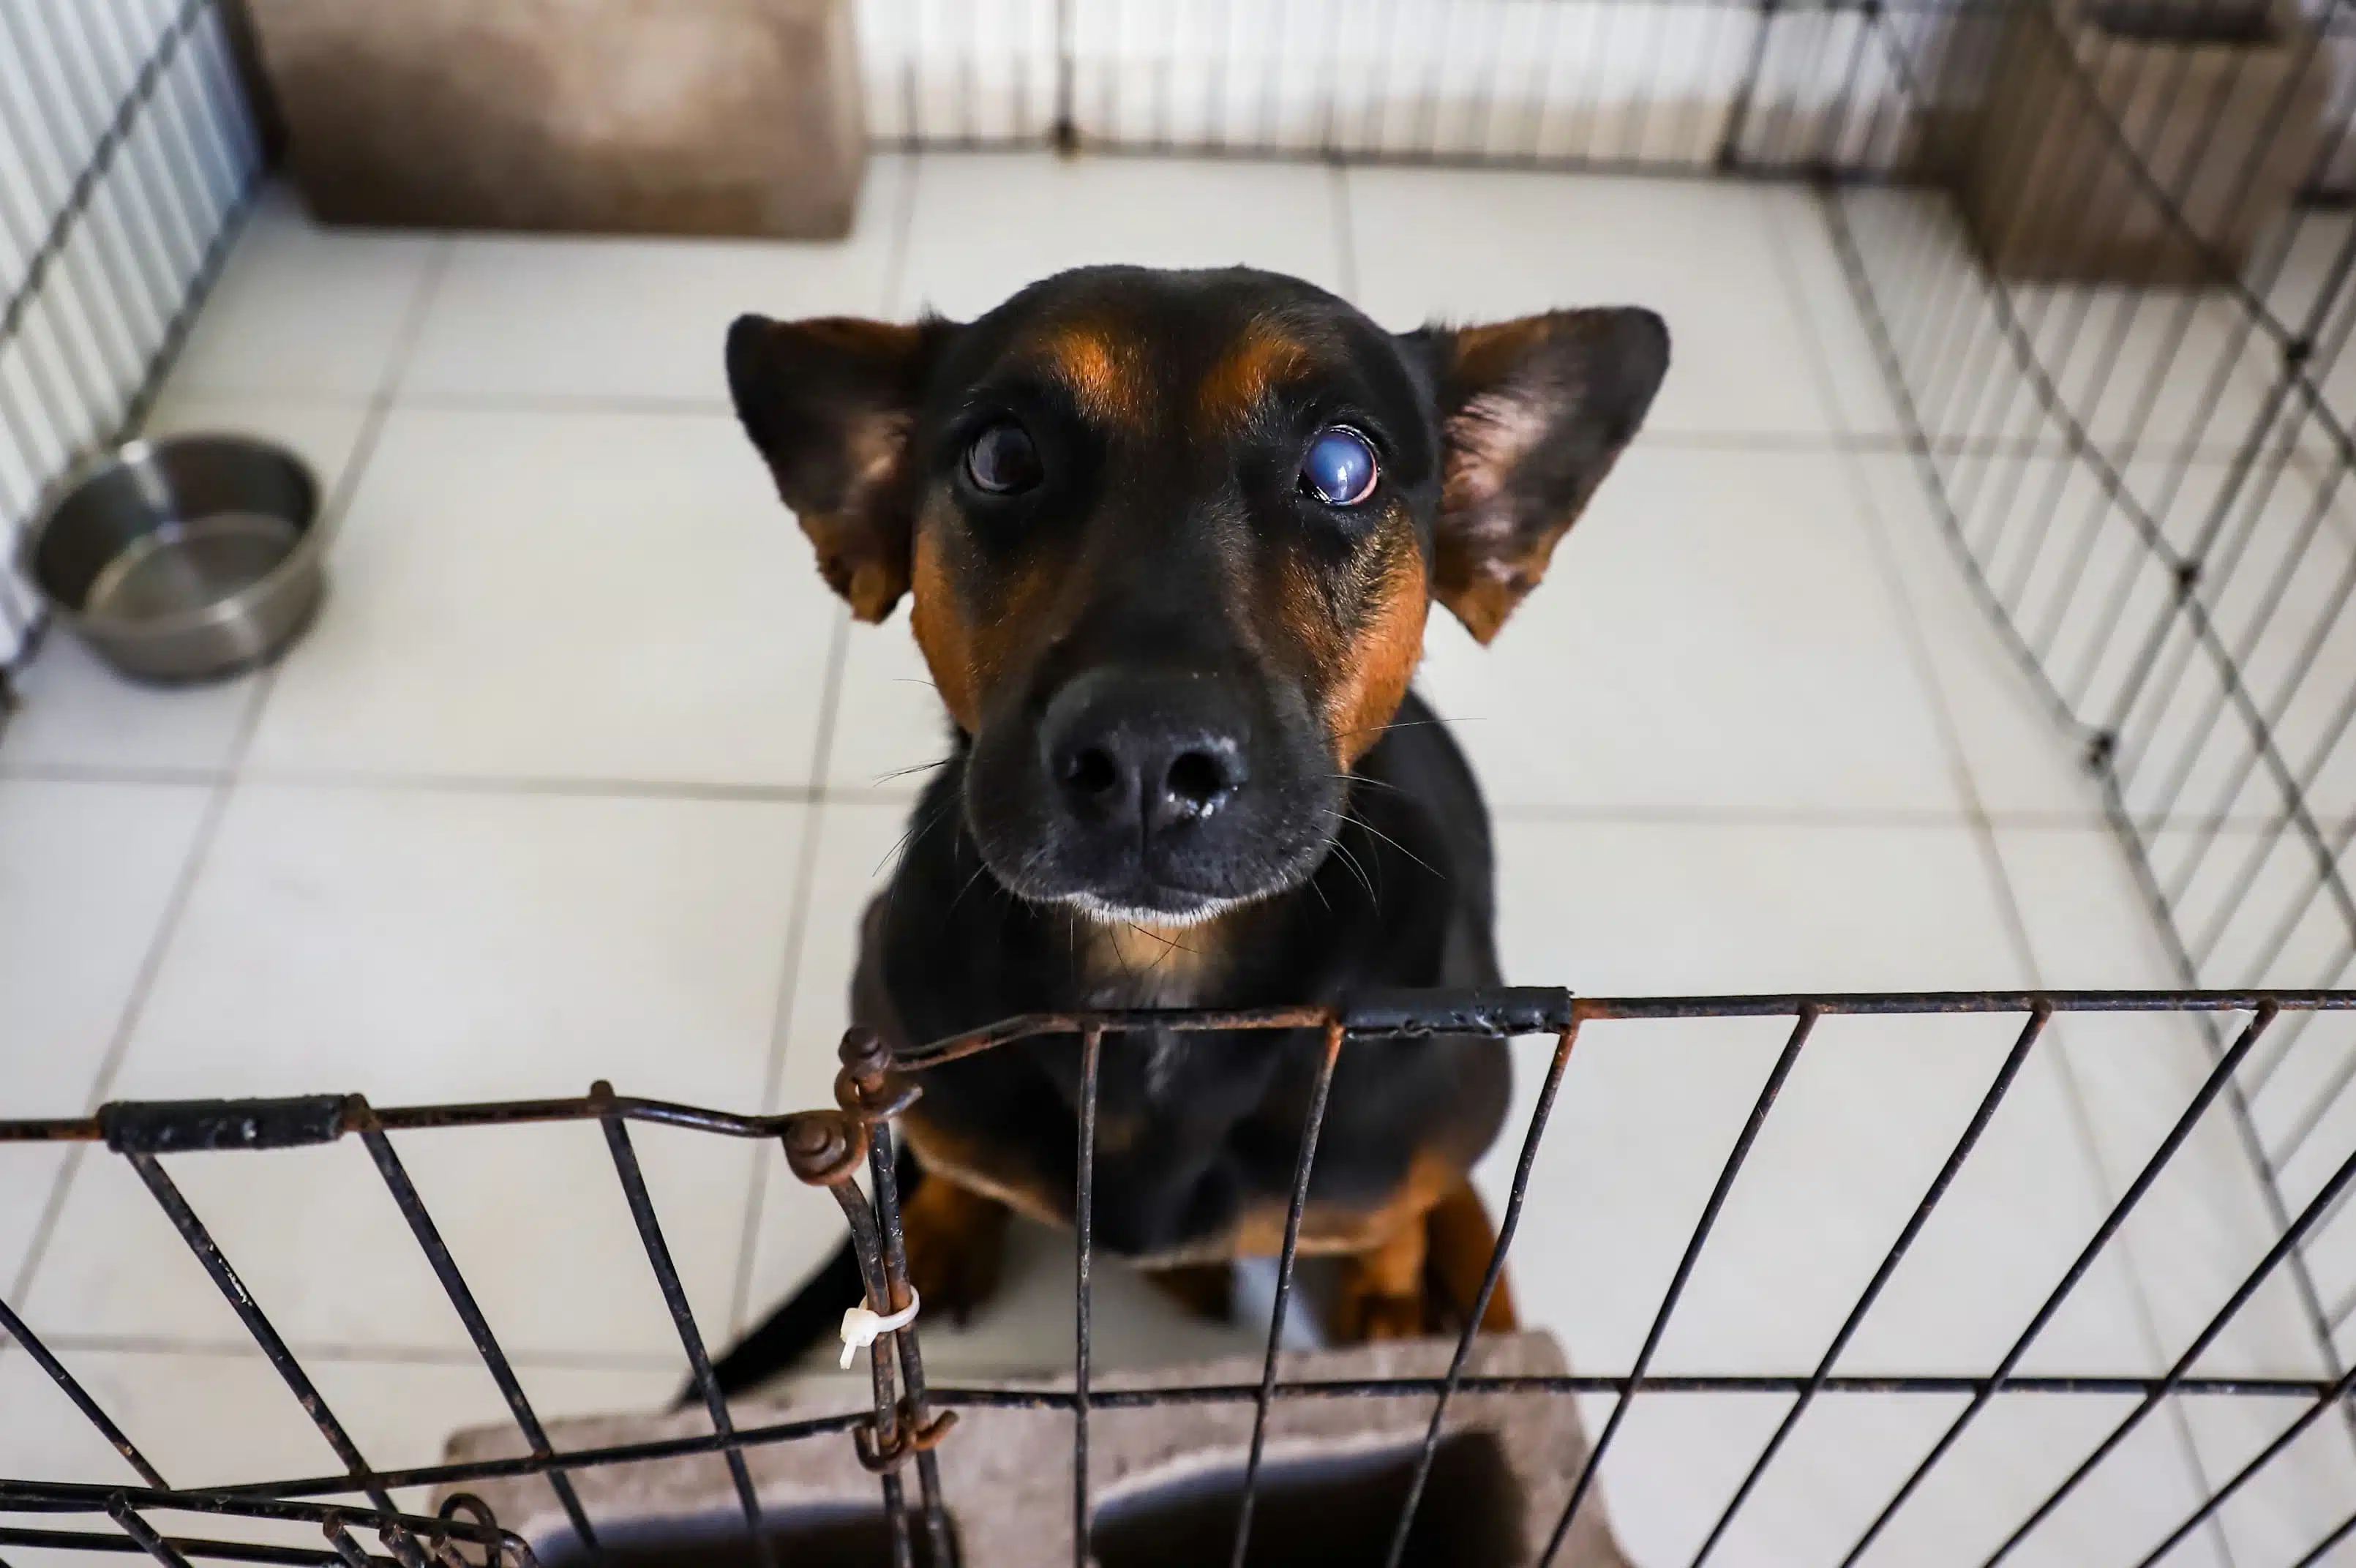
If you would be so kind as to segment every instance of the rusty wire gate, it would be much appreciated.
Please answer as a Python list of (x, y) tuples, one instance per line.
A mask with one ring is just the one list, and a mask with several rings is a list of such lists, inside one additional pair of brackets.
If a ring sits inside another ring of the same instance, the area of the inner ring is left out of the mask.
[[(1233, 1563), (1245, 1563), (1270, 1407), (1278, 1401), (1407, 1399), (1431, 1405), (1419, 1457), (1390, 1534), (1389, 1562), (1398, 1562), (1454, 1398), (1474, 1392), (1542, 1399), (1614, 1395), (1551, 1531), (1547, 1561), (1589, 1501), (1629, 1410), (1647, 1394), (1706, 1392), (1788, 1401), (1785, 1413), (1722, 1506), (1694, 1562), (1708, 1560), (1815, 1402), (1947, 1394), (1961, 1407), (1838, 1562), (1861, 1561), (1999, 1394), (2131, 1400), (2125, 1413), (2042, 1498), (2012, 1520), (1989, 1564), (2019, 1548), (2156, 1413), (2180, 1401), (2228, 1397), (2273, 1402), (2289, 1413), (2271, 1441), (2180, 1513), (2156, 1498), (2118, 1558), (2156, 1564), (2203, 1530), (2319, 1423), (2347, 1429), (2356, 1369), (2304, 1377), (2212, 1375), (2201, 1360), (2298, 1248), (2340, 1221), (2356, 1169), (2356, 1148), (2337, 1161), (2165, 1370), (2155, 1376), (2024, 1372), (2024, 1359), (2257, 1052), (2284, 1027), (2356, 1004), (2356, 993), (2054, 993), (1590, 999), (1542, 988), (1477, 993), (1406, 993), (1348, 1008), (1023, 1017), (894, 1057), (870, 1034), (854, 1029), (844, 1041), (836, 1109), (755, 1118), (619, 1096), (601, 1082), (584, 1099), (382, 1110), (357, 1097), (109, 1105), (90, 1120), (0, 1122), (0, 1141), (74, 1140), (102, 1144), (129, 1163), (344, 1466), (340, 1473), (177, 1490), (16, 1312), (0, 1304), (0, 1324), (122, 1455), (142, 1486), (0, 1481), (0, 1554), (16, 1546), (149, 1554), (168, 1568), (204, 1559), (321, 1568), (536, 1568), (536, 1550), (597, 1548), (599, 1524), (584, 1508), (573, 1478), (594, 1469), (692, 1455), (723, 1455), (757, 1561), (776, 1564), (744, 1451), (782, 1443), (851, 1443), (877, 1480), (896, 1564), (955, 1561), (937, 1451), (955, 1442), (958, 1410), (993, 1404), (1069, 1412), (1076, 1568), (1090, 1561), (1090, 1413), (1111, 1407), (1224, 1401), (1253, 1407), (1255, 1425), (1233, 1532)], [(1332, 1382), (1280, 1380), (1278, 1355), (1330, 1083), (1354, 1043), (1443, 1028), (1557, 1041), (1525, 1129), (1472, 1325), (1499, 1283), (1524, 1218), (1528, 1182), (1582, 1027), (1595, 1022), (1786, 1018), (1783, 1043), (1700, 1210), (1631, 1365), (1544, 1378), (1467, 1376), (1475, 1329), (1466, 1326), (1443, 1376)], [(947, 1061), (1045, 1035), (1069, 1038), (1078, 1052), (1076, 1376), (1068, 1392), (930, 1386), (915, 1326), (885, 1336), (872, 1351), (873, 1409), (741, 1429), (732, 1423), (632, 1144), (633, 1123), (657, 1123), (719, 1136), (780, 1140), (794, 1174), (835, 1194), (851, 1228), (871, 1305), (906, 1305), (909, 1291), (894, 1180), (894, 1116), (922, 1093), (925, 1072)], [(1091, 1191), (1099, 1061), (1132, 1029), (1303, 1031), (1324, 1045), (1301, 1126), (1263, 1370), (1256, 1384), (1091, 1388)], [(1772, 1375), (1659, 1375), (1654, 1359), (1744, 1165), (1820, 1019), (1850, 1015), (1890, 1021), (1954, 1013), (2009, 1016), (2018, 1028), (1969, 1118), (1819, 1358)], [(1841, 1359), (2024, 1072), (2051, 1041), (2057, 1015), (2126, 1012), (2214, 1020), (2228, 1045), (1995, 1363), (1969, 1375), (1854, 1375)], [(712, 1430), (707, 1434), (590, 1450), (556, 1450), (395, 1149), (396, 1139), (434, 1128), (489, 1138), (519, 1122), (599, 1122), (628, 1214), (670, 1315)], [(390, 1472), (372, 1467), (167, 1171), (185, 1157), (245, 1157), (355, 1138), (378, 1172), (507, 1402), (526, 1451), (519, 1456)], [(528, 1541), (505, 1530), (466, 1486), (518, 1475), (545, 1477), (569, 1518), (573, 1540)], [(312, 1548), (164, 1532), (164, 1514), (312, 1525), (325, 1540)], [(2356, 1530), (2356, 1497), (2349, 1513), (2294, 1561), (2322, 1562)], [(400, 1511), (394, 1491), (439, 1487), (447, 1499), (437, 1517)]]

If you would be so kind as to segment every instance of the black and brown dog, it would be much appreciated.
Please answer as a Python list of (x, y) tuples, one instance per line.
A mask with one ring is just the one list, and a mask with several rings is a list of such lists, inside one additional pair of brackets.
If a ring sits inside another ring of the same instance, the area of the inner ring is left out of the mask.
[[(1408, 688), (1434, 598), (1485, 642), (1501, 628), (1641, 423), (1667, 367), (1666, 328), (1641, 308), (1587, 309), (1395, 336), (1316, 286), (1260, 272), (1093, 267), (1045, 279), (972, 323), (739, 319), (726, 345), (734, 405), (838, 593), (872, 623), (911, 596), (913, 630), (955, 726), (953, 751), (917, 804), (903, 859), (866, 914), (852, 1016), (902, 1048), (1028, 1011), (1339, 1003), (1370, 988), (1495, 985), (1491, 846), (1479, 789), (1446, 731)], [(1425, 1333), (1467, 1311), (1493, 1242), (1467, 1173), (1497, 1133), (1510, 1094), (1505, 1046), (1484, 1036), (1369, 1040), (1344, 1050), (1333, 1078), (1301, 1247), (1344, 1259), (1328, 1330), (1342, 1341)], [(1322, 1037), (1150, 1032), (1108, 1041), (1102, 1060), (1093, 1233), (1194, 1301), (1217, 1304), (1231, 1260), (1276, 1251)], [(924, 1174), (905, 1211), (911, 1273), (929, 1313), (960, 1312), (992, 1287), (1008, 1210), (1068, 1224), (1075, 1188), (1077, 1042), (1032, 1039), (929, 1070), (902, 1128)], [(724, 1386), (748, 1388), (819, 1340), (861, 1293), (847, 1252), (722, 1363)], [(1501, 1291), (1483, 1326), (1512, 1323)]]

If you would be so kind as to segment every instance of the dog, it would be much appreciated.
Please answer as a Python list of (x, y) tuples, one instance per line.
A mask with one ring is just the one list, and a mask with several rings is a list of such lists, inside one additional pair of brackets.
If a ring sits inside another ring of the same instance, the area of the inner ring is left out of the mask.
[[(1050, 276), (971, 322), (737, 319), (725, 346), (734, 407), (837, 594), (871, 624), (911, 599), (910, 625), (954, 727), (951, 752), (921, 795), (897, 869), (865, 912), (851, 1013), (898, 1049), (1032, 1011), (1338, 1004), (1372, 988), (1497, 985), (1487, 812), (1468, 763), (1410, 685), (1434, 600), (1485, 644), (1502, 628), (1644, 420), (1669, 363), (1665, 324), (1644, 308), (1571, 309), (1487, 325), (1389, 333), (1330, 292), (1267, 272), (1095, 266)], [(1511, 1090), (1503, 1040), (1448, 1035), (1352, 1042), (1333, 1072), (1299, 1246), (1340, 1260), (1327, 1331), (1342, 1343), (1461, 1327), (1487, 1266), (1494, 1234), (1467, 1175), (1498, 1133)], [(1198, 1309), (1219, 1315), (1234, 1260), (1278, 1251), (1323, 1035), (1139, 1031), (1108, 1038), (1101, 1055), (1093, 1235)], [(961, 1316), (991, 1291), (1010, 1212), (1068, 1227), (1074, 1204), (1080, 1043), (1029, 1039), (929, 1069), (902, 1122), (907, 1265), (928, 1314)], [(724, 1391), (749, 1389), (817, 1343), (862, 1293), (849, 1248), (719, 1364)], [(1511, 1291), (1498, 1290), (1481, 1327), (1513, 1326)]]

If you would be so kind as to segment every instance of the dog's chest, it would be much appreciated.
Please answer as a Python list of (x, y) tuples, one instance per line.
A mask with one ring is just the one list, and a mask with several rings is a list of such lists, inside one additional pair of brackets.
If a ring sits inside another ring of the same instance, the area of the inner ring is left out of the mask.
[[(1088, 1011), (1199, 1007), (1212, 1003), (1211, 989), (1226, 970), (1224, 935), (1215, 924), (1187, 928), (1158, 928), (1127, 923), (1090, 925), (1079, 955), (1082, 1006)], [(1142, 1088), (1149, 1100), (1162, 1101), (1173, 1092), (1184, 1050), (1184, 1036), (1167, 1030), (1156, 1030), (1133, 1041), (1141, 1049)]]

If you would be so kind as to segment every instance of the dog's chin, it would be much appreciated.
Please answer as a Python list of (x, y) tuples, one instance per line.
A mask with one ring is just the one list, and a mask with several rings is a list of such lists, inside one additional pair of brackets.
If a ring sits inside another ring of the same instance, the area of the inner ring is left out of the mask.
[(986, 848), (982, 857), (1004, 889), (1033, 904), (1062, 907), (1094, 923), (1117, 926), (1134, 925), (1175, 929), (1199, 926), (1240, 908), (1284, 896), (1306, 883), (1328, 846), (1320, 843), (1313, 854), (1308, 853), (1249, 876), (1222, 878), (1212, 891), (1163, 879), (1139, 869), (1115, 877), (1043, 875), (1035, 859), (1001, 869)]
[(1067, 894), (1055, 900), (1097, 924), (1113, 926), (1147, 926), (1169, 929), (1183, 929), (1202, 925), (1231, 911), (1268, 897), (1273, 893), (1226, 897), (1158, 897), (1149, 903), (1126, 902), (1088, 892)]

